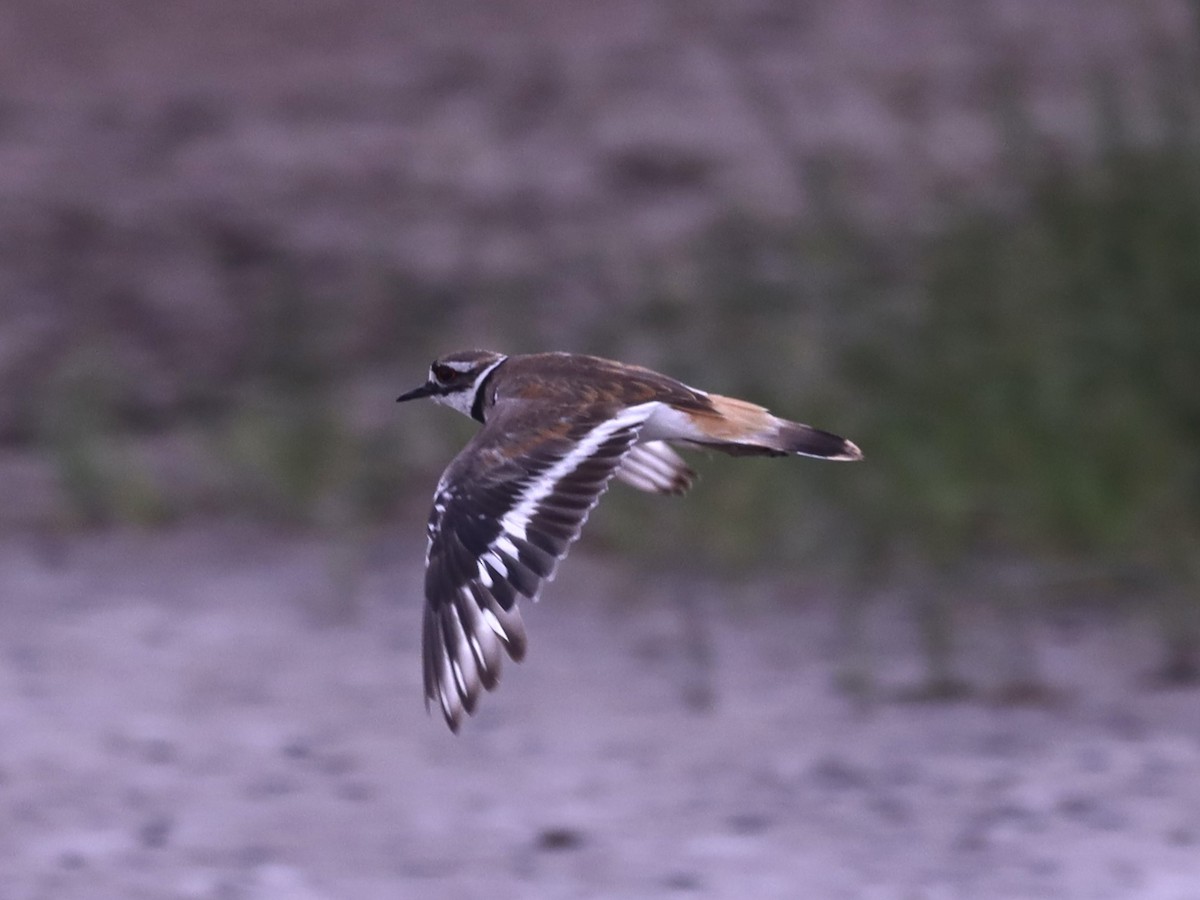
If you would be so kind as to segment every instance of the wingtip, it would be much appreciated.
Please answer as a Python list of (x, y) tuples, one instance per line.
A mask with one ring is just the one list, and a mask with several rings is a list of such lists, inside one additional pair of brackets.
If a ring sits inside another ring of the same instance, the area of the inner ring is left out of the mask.
[(682, 496), (690, 490), (696, 478), (696, 474), (668, 444), (662, 441), (653, 441), (635, 445), (625, 456), (615, 474), (616, 478), (639, 490), (665, 495)]
[(843, 452), (837, 459), (843, 461), (860, 461), (864, 459), (864, 455), (861, 449), (852, 441), (845, 440)]
[[(452, 697), (444, 692), (447, 686), (439, 686), (439, 696), (435, 698), (443, 719), (452, 733), (457, 734), (463, 720), (469, 713), (461, 702), (457, 702), (457, 696)], [(427, 709), (431, 704), (431, 698), (426, 697)]]
[(432, 696), (427, 693), (424, 698), (424, 702), (427, 715), (431, 717), (434, 715), (434, 707), (437, 706), (439, 712), (452, 733), (457, 733), (461, 724), (461, 719), (451, 714), (446, 705), (439, 697)]

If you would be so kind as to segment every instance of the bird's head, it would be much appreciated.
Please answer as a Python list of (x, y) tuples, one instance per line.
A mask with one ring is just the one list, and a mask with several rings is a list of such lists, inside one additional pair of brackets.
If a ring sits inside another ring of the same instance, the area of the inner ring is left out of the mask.
[(478, 392), (488, 374), (507, 358), (504, 354), (483, 350), (469, 350), (452, 353), (439, 358), (432, 363), (425, 383), (397, 398), (397, 403), (429, 396), (437, 403), (451, 407), (469, 416), (478, 417), (474, 412)]

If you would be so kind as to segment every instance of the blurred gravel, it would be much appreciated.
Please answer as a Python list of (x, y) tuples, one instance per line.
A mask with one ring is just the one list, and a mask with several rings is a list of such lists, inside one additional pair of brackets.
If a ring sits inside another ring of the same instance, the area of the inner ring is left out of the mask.
[[(1068, 646), (1045, 641), (1045, 663), (1069, 700), (1044, 709), (885, 701), (914, 671), (912, 638), (881, 614), (871, 635), (883, 702), (863, 708), (834, 693), (828, 646), (836, 628), (832, 597), (778, 599), (786, 586), (763, 583), (762, 602), (734, 608), (715, 583), (678, 576), (646, 580), (610, 561), (577, 553), (541, 604), (526, 611), (531, 651), (456, 738), (421, 708), (418, 651), (420, 546), (383, 540), (369, 553), (358, 622), (340, 627), (315, 627), (299, 599), (324, 585), (318, 543), (226, 526), (149, 536), (116, 532), (68, 540), (55, 560), (19, 537), (0, 541), (0, 588), (5, 620), (0, 646), (0, 883), (5, 897), (273, 898), (396, 897), (730, 897), (1195, 898), (1200, 880), (1200, 697), (1142, 688), (1147, 639), (1137, 621), (1108, 616)], [(682, 586), (704, 596), (714, 647), (712, 704), (700, 711), (686, 701), (692, 670), (673, 593)], [(989, 673), (968, 668), (965, 674), (986, 686)]]

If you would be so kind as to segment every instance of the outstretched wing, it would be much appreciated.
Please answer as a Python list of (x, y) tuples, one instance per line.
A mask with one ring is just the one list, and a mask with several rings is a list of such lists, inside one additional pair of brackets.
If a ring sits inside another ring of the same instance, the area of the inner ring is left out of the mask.
[(676, 452), (664, 441), (644, 441), (632, 447), (616, 472), (616, 478), (640, 490), (652, 493), (679, 495), (686, 493), (693, 484), (696, 474)]
[(451, 463), (438, 484), (428, 528), (422, 646), (426, 705), (437, 701), (450, 728), (456, 732), (465, 714), (472, 713), (483, 690), (496, 687), (504, 651), (516, 662), (523, 658), (526, 640), (517, 602), (522, 598), (536, 599), (544, 581), (550, 579), (632, 445), (655, 404), (647, 402), (610, 416), (597, 413), (575, 420), (561, 419), (541, 431), (513, 421), (528, 409), (494, 407), (486, 425)]

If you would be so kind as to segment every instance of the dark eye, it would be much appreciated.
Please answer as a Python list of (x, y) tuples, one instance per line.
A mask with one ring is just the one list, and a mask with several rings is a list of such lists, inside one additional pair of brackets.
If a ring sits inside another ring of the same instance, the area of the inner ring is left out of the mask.
[(434, 363), (431, 370), (434, 377), (438, 382), (444, 384), (450, 382), (458, 374), (456, 370), (444, 364)]

